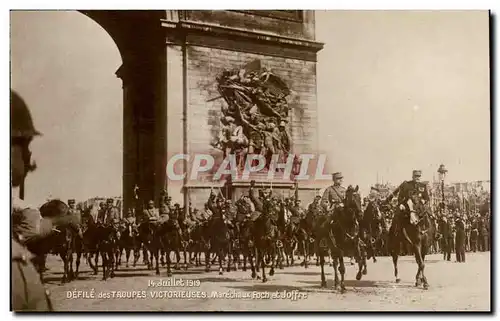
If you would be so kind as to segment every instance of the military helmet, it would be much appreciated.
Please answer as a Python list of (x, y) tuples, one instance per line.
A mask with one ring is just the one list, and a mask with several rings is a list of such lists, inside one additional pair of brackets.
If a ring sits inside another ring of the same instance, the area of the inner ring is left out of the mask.
[(69, 199), (68, 202), (69, 205), (74, 204), (76, 203), (75, 199)]
[(108, 204), (113, 204), (114, 202), (115, 201), (111, 198), (108, 198), (106, 202)]
[(35, 129), (29, 108), (25, 102), (15, 91), (11, 90), (11, 95), (10, 93), (11, 101), (10, 105), (11, 111), (11, 137), (27, 137), (25, 138), (41, 135), (41, 133)]

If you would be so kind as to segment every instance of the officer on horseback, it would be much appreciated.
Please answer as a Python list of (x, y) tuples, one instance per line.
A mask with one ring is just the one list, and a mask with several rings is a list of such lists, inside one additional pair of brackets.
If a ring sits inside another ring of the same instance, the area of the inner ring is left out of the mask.
[(426, 184), (419, 182), (422, 174), (422, 170), (413, 170), (412, 175), (412, 181), (405, 181), (394, 191), (387, 198), (386, 202), (390, 202), (393, 197), (397, 194), (398, 196), (398, 207), (395, 214), (391, 225), (394, 229), (395, 233), (399, 232), (401, 220), (404, 219), (405, 215), (408, 215), (408, 202), (410, 201), (419, 200), (424, 205), (428, 203), (430, 199)]
[(28, 173), (35, 170), (36, 166), (31, 161), (31, 152), (29, 146), (34, 136), (40, 135), (34, 126), (30, 112), (25, 102), (18, 94), (11, 90), (11, 153), (11, 180), (13, 189), (20, 188), (20, 196), (16, 198), (16, 191), (12, 190), (12, 245), (11, 258), (12, 270), (11, 281), (12, 311), (52, 311), (52, 306), (48, 294), (41, 282), (39, 274), (32, 263), (33, 255), (25, 246), (37, 243), (57, 232), (56, 227), (70, 227), (76, 230), (80, 222), (74, 216), (70, 215), (59, 216), (50, 218), (42, 218), (40, 213), (35, 206), (31, 206), (24, 201), (23, 189), (25, 179)]
[(333, 174), (332, 173), (332, 177), (334, 184), (328, 187), (325, 191), (323, 195), (322, 200), (323, 207), (328, 209), (333, 209), (328, 207), (333, 207), (334, 210), (339, 207), (343, 207), (343, 203), (345, 199), (346, 188), (342, 186), (343, 180), (343, 176), (341, 172), (337, 172)]

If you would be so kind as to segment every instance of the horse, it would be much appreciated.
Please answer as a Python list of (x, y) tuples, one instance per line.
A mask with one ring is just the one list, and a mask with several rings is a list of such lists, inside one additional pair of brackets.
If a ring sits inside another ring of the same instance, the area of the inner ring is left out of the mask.
[[(101, 255), (102, 261), (103, 276), (102, 280), (107, 280), (108, 276), (112, 278), (115, 276), (114, 272), (116, 269), (116, 254), (120, 237), (119, 233), (113, 225), (98, 222), (96, 228), (96, 233), (98, 237), (97, 248), (97, 253)], [(97, 264), (97, 255), (96, 258), (96, 271), (98, 267)]]
[(402, 211), (397, 207), (396, 219), (399, 220), (398, 224), (392, 224), (389, 233), (389, 245), (394, 267), (394, 273), (397, 283), (401, 282), (398, 276), (398, 268), (397, 264), (401, 246), (404, 240), (408, 243), (413, 251), (418, 267), (415, 278), (416, 278), (415, 286), (418, 287), (422, 284), (424, 289), (428, 289), (429, 285), (424, 273), (425, 265), (424, 261), (430, 245), (434, 242), (435, 230), (435, 224), (431, 221), (430, 208), (428, 204), (423, 204), (418, 197), (413, 196), (403, 204), (406, 210)]
[[(255, 244), (257, 249), (257, 261), (256, 265), (260, 265), (262, 269), (262, 282), (267, 282), (267, 278), (265, 273), (266, 257), (271, 264), (269, 275), (273, 277), (274, 271), (275, 261), (277, 250), (280, 246), (279, 233), (278, 228), (274, 223), (277, 219), (278, 214), (280, 210), (280, 207), (276, 199), (269, 199), (264, 201), (263, 211), (259, 217), (255, 220), (254, 229)], [(252, 270), (252, 275), (255, 273)]]
[[(82, 250), (85, 255), (87, 262), (91, 268), (94, 272), (94, 276), (98, 274), (98, 266), (99, 250), (98, 246), (99, 240), (99, 232), (97, 224), (98, 212), (99, 211), (98, 207), (94, 204), (84, 210), (83, 221), (83, 235)], [(93, 257), (95, 257), (95, 264), (91, 262)]]
[(176, 253), (177, 257), (177, 261), (174, 269), (178, 270), (180, 258), (179, 257), (179, 251), (178, 249), (182, 247), (183, 238), (179, 231), (179, 230), (175, 220), (170, 218), (170, 219), (161, 223), (159, 231), (161, 242), (163, 252), (161, 258), (162, 265), (167, 265), (167, 276), (172, 276), (170, 254), (172, 251)]
[(138, 244), (139, 232), (135, 222), (123, 221), (120, 225), (120, 231), (121, 235), (119, 243), (119, 248), (118, 265), (121, 265), (121, 259), (123, 251), (125, 251), (126, 267), (129, 268), (129, 259), (132, 250), (134, 255), (133, 262), (133, 267), (135, 267), (139, 258)]
[[(80, 262), (81, 252), (76, 251), (77, 255), (76, 269), (73, 271), (73, 254), (75, 251), (75, 244), (78, 237), (78, 231), (73, 229), (70, 227), (63, 227), (65, 228), (56, 227), (55, 233), (40, 241), (29, 242), (26, 245), (31, 252), (35, 254), (35, 264), (38, 268), (43, 283), (43, 268), (45, 265), (45, 258), (48, 253), (51, 252), (59, 255), (62, 259), (64, 268), (61, 283), (65, 283), (77, 278)], [(65, 203), (59, 200), (51, 200), (40, 206), (40, 213), (42, 217), (46, 218), (58, 216), (69, 215), (69, 206)]]
[[(324, 270), (325, 261), (323, 256), (327, 256), (329, 250), (333, 258), (333, 265), (335, 274), (334, 287), (336, 290), (339, 286), (342, 293), (346, 291), (344, 280), (345, 271), (344, 256), (349, 253), (357, 258), (359, 266), (359, 270), (355, 279), (360, 280), (362, 274), (366, 274), (366, 259), (363, 253), (364, 244), (359, 237), (359, 224), (358, 220), (362, 212), (361, 201), (361, 197), (358, 192), (359, 187), (354, 188), (350, 185), (346, 191), (346, 196), (342, 207), (336, 207), (327, 214), (319, 215), (316, 219), (314, 224), (315, 242), (315, 247), (321, 269), (321, 287), (327, 286)], [(340, 273), (340, 280), (339, 282), (338, 270)]]
[[(231, 253), (231, 238), (229, 228), (229, 223), (224, 215), (221, 203), (215, 205), (215, 198), (211, 196), (208, 201), (208, 207), (212, 212), (213, 214), (208, 223), (208, 228), (204, 232), (203, 238), (209, 242), (209, 246), (206, 248), (205, 257), (205, 271), (210, 272), (210, 253), (212, 252), (217, 255), (219, 264), (219, 275), (223, 275), (223, 270), (222, 261), (226, 253)], [(231, 257), (229, 254), (227, 265), (227, 272), (231, 272)]]
[(144, 247), (144, 253), (150, 252), (150, 258), (146, 257), (145, 260), (147, 263), (148, 269), (153, 269), (153, 259), (155, 263), (154, 267), (156, 275), (160, 274), (159, 268), (160, 252), (162, 245), (161, 235), (162, 229), (160, 224), (156, 221), (150, 221), (148, 220), (139, 225), (139, 235), (141, 240)]
[(367, 245), (368, 255), (367, 259), (372, 258), (374, 263), (378, 262), (376, 261), (376, 251), (377, 243), (382, 242), (382, 233), (386, 228), (385, 223), (385, 219), (377, 203), (371, 200), (364, 211), (362, 220), (360, 222), (360, 231), (363, 235), (362, 238)]

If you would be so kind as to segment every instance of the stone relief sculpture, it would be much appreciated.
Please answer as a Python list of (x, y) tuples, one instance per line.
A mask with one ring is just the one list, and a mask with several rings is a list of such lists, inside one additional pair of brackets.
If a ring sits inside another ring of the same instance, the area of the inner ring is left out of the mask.
[(235, 154), (239, 168), (243, 168), (246, 154), (259, 154), (265, 156), (267, 169), (273, 154), (278, 154), (280, 161), (285, 161), (291, 151), (291, 139), (288, 129), (289, 107), (286, 98), (290, 94), (290, 90), (283, 80), (266, 69), (261, 67), (261, 60), (254, 60), (238, 70), (229, 71), (225, 70), (216, 77), (218, 91), (220, 96), (214, 99), (223, 98), (227, 104), (221, 108), (221, 126), (219, 134), (212, 142), (212, 146), (223, 151), (225, 156), (229, 154)]

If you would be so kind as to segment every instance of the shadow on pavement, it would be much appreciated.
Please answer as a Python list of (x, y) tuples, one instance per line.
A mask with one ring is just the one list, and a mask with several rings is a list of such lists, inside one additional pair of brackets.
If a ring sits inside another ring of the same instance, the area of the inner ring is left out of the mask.
[(284, 271), (286, 272), (277, 272), (277, 274), (281, 274), (296, 275), (308, 276), (315, 275), (320, 275), (320, 271), (304, 271), (288, 272)]
[[(45, 284), (54, 285), (64, 285), (62, 284), (61, 284), (62, 276), (44, 276), (43, 280)], [(93, 279), (93, 277), (91, 276), (83, 276), (79, 275), (77, 279), (71, 281), (71, 282), (82, 281)]]
[[(150, 273), (120, 273), (123, 271), (115, 271), (115, 278), (130, 277), (136, 277), (151, 276), (155, 276), (155, 273), (153, 269)], [(102, 274), (101, 275), (102, 277)]]
[(235, 279), (227, 277), (222, 276), (218, 277), (214, 276), (215, 277), (208, 277), (196, 278), (202, 283), (209, 283), (207, 282), (215, 283), (234, 282), (242, 282), (242, 280)]
[[(395, 288), (411, 288), (412, 286), (408, 284), (397, 283), (388, 281), (355, 280), (345, 280), (344, 283), (347, 288), (388, 288), (386, 289)], [(317, 281), (297, 281), (304, 284), (309, 284), (312, 285), (304, 289), (321, 289), (321, 282), (319, 278)], [(334, 283), (334, 279), (327, 279), (327, 288), (333, 289)]]
[(262, 284), (247, 285), (235, 286), (228, 286), (228, 288), (236, 289), (246, 291), (271, 291), (269, 292), (277, 291), (281, 291), (285, 290), (289, 291), (298, 290), (302, 290), (302, 288), (297, 286), (293, 286), (278, 284), (264, 284), (260, 283)]

